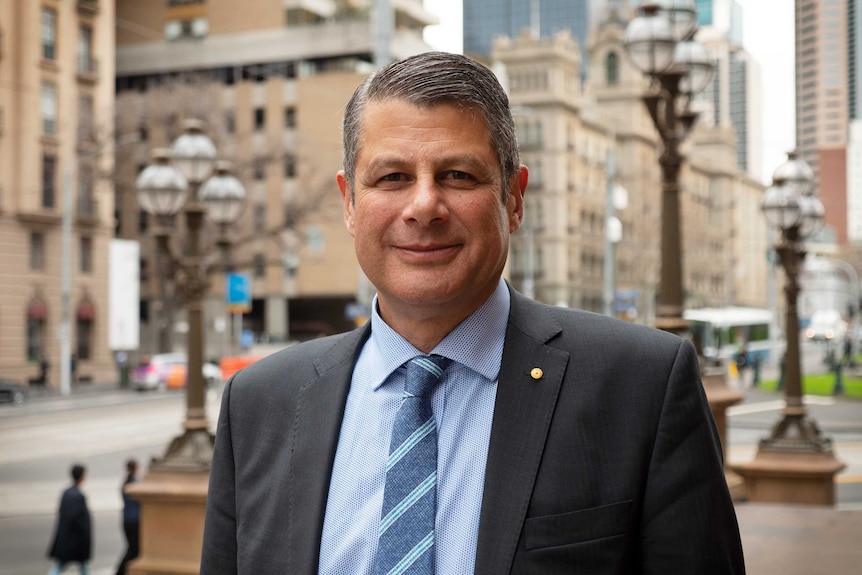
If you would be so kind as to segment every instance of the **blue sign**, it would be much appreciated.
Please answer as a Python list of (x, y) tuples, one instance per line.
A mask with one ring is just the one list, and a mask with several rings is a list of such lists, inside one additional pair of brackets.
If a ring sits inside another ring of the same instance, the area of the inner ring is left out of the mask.
[(251, 275), (248, 273), (229, 273), (226, 277), (226, 292), (227, 308), (230, 313), (247, 313), (251, 311), (252, 296), (251, 291)]

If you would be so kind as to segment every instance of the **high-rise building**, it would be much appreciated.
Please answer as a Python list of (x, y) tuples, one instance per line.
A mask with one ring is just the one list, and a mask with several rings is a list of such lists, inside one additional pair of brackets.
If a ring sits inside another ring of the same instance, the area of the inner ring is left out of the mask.
[[(255, 341), (279, 343), (289, 339), (302, 339), (352, 328), (351, 305), (365, 292), (350, 238), (344, 228), (341, 199), (333, 178), (341, 165), (340, 123), (344, 106), (357, 85), (373, 70), (378, 48), (373, 0), (255, 0), (243, 3), (232, 0), (118, 0), (117, 5), (117, 80), (118, 130), (143, 132), (146, 142), (118, 156), (117, 206), (120, 237), (144, 238), (143, 247), (150, 247), (145, 228), (153, 223), (139, 211), (134, 191), (134, 177), (148, 161), (149, 150), (169, 144), (179, 133), (180, 119), (196, 116), (203, 120), (221, 155), (233, 161), (247, 192), (247, 208), (240, 221), (230, 228), (237, 242), (232, 252), (233, 268), (252, 275), (252, 307), (232, 329), (225, 308), (222, 276), (215, 272), (206, 311), (207, 357), (217, 357), (236, 349), (234, 333), (243, 330)], [(167, 351), (182, 347), (182, 338), (166, 330), (179, 323), (179, 310), (172, 311), (171, 280), (158, 270), (159, 261), (145, 248), (142, 272), (142, 350)], [(423, 28), (437, 20), (424, 9), (420, 0), (391, 1), (394, 23), (384, 51), (395, 59), (431, 49), (422, 39)]]
[(741, 46), (730, 41), (720, 29), (707, 26), (699, 30), (697, 39), (708, 48), (714, 60), (715, 70), (711, 82), (697, 98), (696, 107), (701, 113), (700, 122), (713, 127), (733, 127), (736, 137), (737, 166), (748, 173), (751, 178), (760, 179), (763, 141), (761, 121), (761, 79), (759, 63)]
[(825, 208), (825, 224), (834, 230), (838, 243), (843, 244), (847, 239), (847, 149), (848, 127), (856, 82), (855, 60), (848, 57), (852, 44), (858, 49), (858, 41), (851, 41), (850, 29), (856, 26), (855, 19), (851, 21), (847, 15), (858, 14), (855, 0), (797, 0), (795, 5), (796, 17), (796, 145), (802, 159), (809, 163), (814, 170), (819, 194)]
[(596, 0), (463, 0), (463, 46), (465, 54), (488, 61), (494, 39), (500, 36), (517, 37), (523, 29), (530, 28), (539, 35), (549, 37), (560, 31), (569, 31), (583, 50), (590, 23), (590, 10), (597, 8)]
[(699, 27), (711, 27), (717, 29), (732, 43), (738, 46), (743, 45), (743, 9), (737, 0), (696, 0), (697, 22)]
[(113, 117), (114, 48), (113, 43), (114, 3), (105, 1), (11, 0), (0, 3), (0, 263), (0, 370), (1, 376), (26, 383), (39, 377), (39, 361), (46, 360), (48, 386), (59, 387), (63, 359), (76, 355), (74, 374), (79, 382), (116, 378), (115, 364), (108, 347), (108, 250), (113, 233), (111, 184), (98, 176), (112, 165), (113, 149), (109, 139)]

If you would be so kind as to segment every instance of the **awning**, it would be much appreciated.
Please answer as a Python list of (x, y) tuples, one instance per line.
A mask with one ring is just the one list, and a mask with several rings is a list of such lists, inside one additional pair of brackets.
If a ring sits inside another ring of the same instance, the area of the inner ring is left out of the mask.
[(95, 317), (95, 307), (93, 303), (88, 300), (84, 300), (79, 303), (77, 308), (76, 315), (77, 319), (81, 321), (92, 321)]
[(43, 320), (47, 319), (47, 305), (42, 299), (33, 299), (28, 303), (26, 312), (28, 319), (39, 319)]

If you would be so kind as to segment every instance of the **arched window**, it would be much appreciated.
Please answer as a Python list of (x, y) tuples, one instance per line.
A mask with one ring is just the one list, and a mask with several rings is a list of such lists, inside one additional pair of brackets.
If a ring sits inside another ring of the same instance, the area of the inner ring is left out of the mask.
[(607, 85), (616, 85), (619, 80), (619, 58), (616, 52), (609, 52), (606, 58), (606, 81)]

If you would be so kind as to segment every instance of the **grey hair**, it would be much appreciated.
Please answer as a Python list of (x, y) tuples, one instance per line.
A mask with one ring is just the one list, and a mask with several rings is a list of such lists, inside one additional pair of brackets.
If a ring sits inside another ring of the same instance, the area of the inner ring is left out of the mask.
[(346, 179), (353, 195), (356, 161), (359, 152), (364, 108), (370, 102), (390, 99), (400, 99), (420, 107), (427, 108), (443, 104), (451, 104), (480, 112), (490, 133), (493, 146), (497, 154), (502, 176), (503, 200), (507, 197), (509, 180), (519, 172), (520, 160), (513, 119), (507, 95), (494, 74), (489, 68), (465, 56), (442, 52), (427, 52), (392, 63), (382, 68), (367, 79), (357, 88), (347, 105), (343, 123), (343, 166)]

